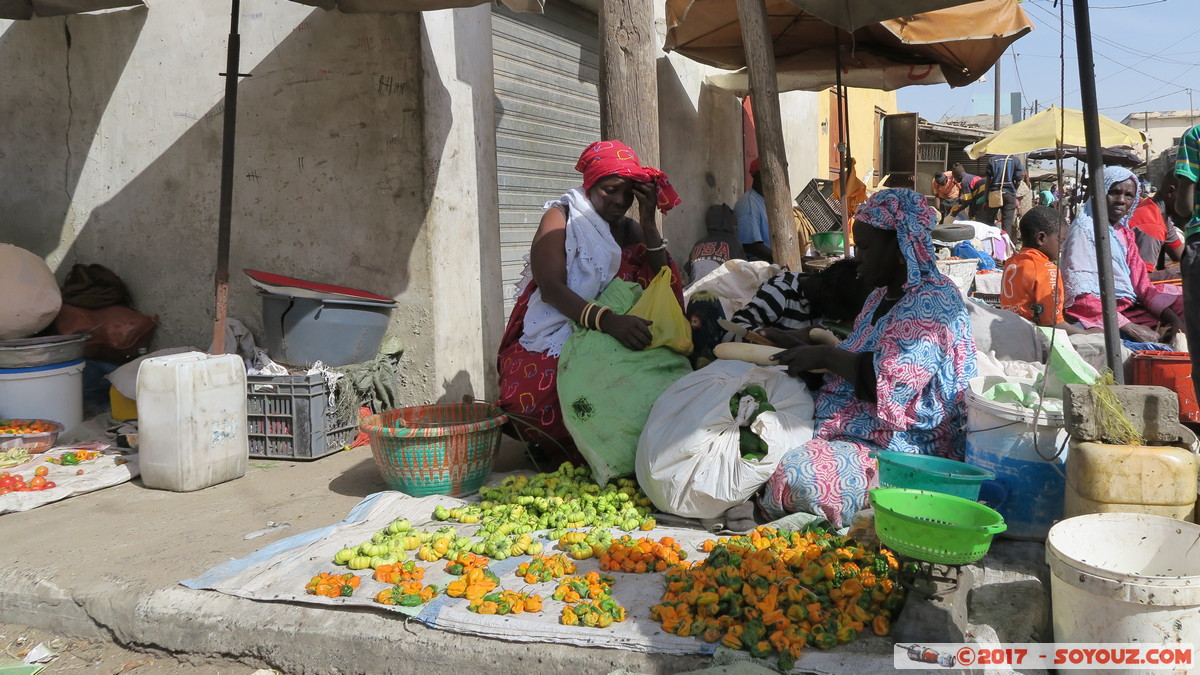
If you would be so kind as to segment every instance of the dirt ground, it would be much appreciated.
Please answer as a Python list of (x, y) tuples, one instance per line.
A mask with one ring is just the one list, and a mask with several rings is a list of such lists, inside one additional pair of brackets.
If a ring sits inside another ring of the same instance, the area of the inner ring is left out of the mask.
[(168, 654), (133, 651), (111, 642), (100, 642), (62, 636), (47, 631), (0, 623), (0, 660), (20, 659), (40, 643), (59, 655), (41, 672), (48, 675), (67, 673), (106, 675), (166, 675), (174, 673), (187, 673), (191, 675), (249, 675), (255, 673), (264, 675), (278, 671), (262, 670), (232, 661), (208, 661), (200, 663), (180, 659)]

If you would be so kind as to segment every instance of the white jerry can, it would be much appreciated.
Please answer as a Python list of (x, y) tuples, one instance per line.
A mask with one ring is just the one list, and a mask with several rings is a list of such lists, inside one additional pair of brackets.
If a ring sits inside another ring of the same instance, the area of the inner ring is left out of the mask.
[(249, 452), (247, 432), (246, 377), (244, 362), (239, 355), (209, 355), (198, 351), (145, 359), (138, 369), (137, 384), (139, 461), (142, 481), (147, 487), (182, 492), (193, 491), (242, 477), (247, 469)]

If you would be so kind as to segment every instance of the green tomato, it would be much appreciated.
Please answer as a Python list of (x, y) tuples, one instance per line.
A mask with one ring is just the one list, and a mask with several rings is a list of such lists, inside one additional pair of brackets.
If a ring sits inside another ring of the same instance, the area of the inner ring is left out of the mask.
[(371, 567), (372, 558), (365, 556), (356, 556), (348, 562), (347, 567), (352, 570), (362, 570)]
[(333, 558), (334, 565), (345, 565), (353, 558), (357, 555), (357, 548), (343, 548), (336, 553)]

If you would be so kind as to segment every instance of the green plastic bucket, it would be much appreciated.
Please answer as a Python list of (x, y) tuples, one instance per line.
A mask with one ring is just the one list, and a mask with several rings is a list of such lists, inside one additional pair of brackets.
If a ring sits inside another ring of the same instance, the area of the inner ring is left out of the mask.
[(875, 526), (877, 535), (884, 545), (903, 555), (926, 562), (955, 565), (971, 563), (983, 557), (988, 552), (993, 536), (1007, 529), (1002, 516), (994, 510), (975, 501), (936, 492), (898, 488), (878, 488), (870, 492), (870, 502), (875, 511)]
[(931, 491), (952, 495), (973, 501), (977, 501), (983, 481), (995, 479), (995, 474), (987, 470), (954, 460), (926, 455), (889, 451), (871, 451), (870, 456), (878, 460), (880, 487), (889, 487)]

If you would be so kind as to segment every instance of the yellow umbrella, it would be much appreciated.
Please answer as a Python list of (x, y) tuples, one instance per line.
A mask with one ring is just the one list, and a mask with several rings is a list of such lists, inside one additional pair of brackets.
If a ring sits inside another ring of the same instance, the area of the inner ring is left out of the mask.
[[(967, 147), (967, 154), (974, 159), (986, 154), (1018, 154), (1046, 148), (1062, 147), (1066, 149), (1077, 147), (1086, 147), (1083, 113), (1078, 110), (1052, 107), (1025, 120), (1012, 125)], [(1134, 148), (1143, 145), (1147, 139), (1143, 132), (1099, 114), (1100, 144), (1106, 148)]]

